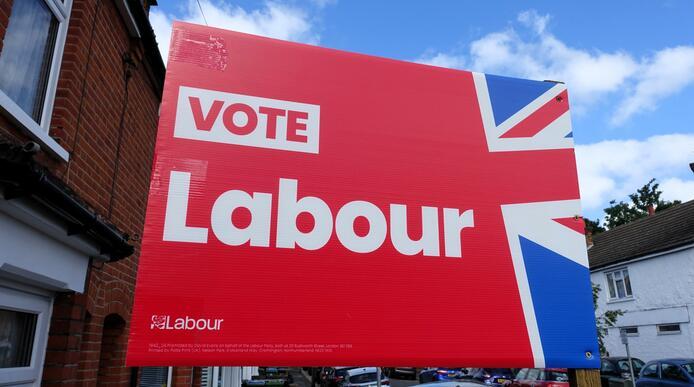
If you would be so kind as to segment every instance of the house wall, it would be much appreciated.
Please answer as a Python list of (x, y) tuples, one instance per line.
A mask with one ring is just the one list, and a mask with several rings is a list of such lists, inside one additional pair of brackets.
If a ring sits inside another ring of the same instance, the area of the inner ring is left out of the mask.
[[(137, 270), (157, 125), (160, 95), (146, 68), (142, 43), (130, 36), (114, 0), (73, 0), (49, 133), (71, 156), (67, 162), (43, 151), (34, 158), (70, 188), (78, 198), (121, 231), (129, 234), (136, 251), (132, 256), (114, 263), (92, 262), (89, 267), (85, 292), (54, 293), (52, 314), (41, 385), (93, 386), (98, 385), (128, 385), (134, 369), (125, 367), (124, 359)], [(30, 136), (7, 116), (0, 113), (0, 136), (3, 140), (21, 144), (31, 140)], [(0, 43), (10, 20), (11, 1), (1, 1), (0, 6)], [(191, 385), (192, 371), (190, 367), (180, 367), (173, 372), (174, 385)], [(123, 58), (124, 53), (129, 53), (135, 63), (126, 93)], [(126, 104), (122, 133), (119, 125)]]
[[(631, 355), (646, 361), (665, 358), (680, 357), (694, 358), (694, 326), (692, 322), (694, 317), (694, 245), (682, 250), (672, 252), (655, 257), (591, 272), (591, 281), (600, 285), (602, 290), (598, 302), (598, 315), (607, 310), (622, 310), (626, 313), (617, 319), (617, 327), (610, 329), (606, 341), (606, 348), (612, 356), (626, 356), (625, 346), (621, 343), (619, 327), (638, 326), (638, 336), (629, 336), (629, 340)], [(621, 267), (628, 267), (634, 299), (622, 301), (608, 301), (608, 287), (605, 273)], [(680, 323), (681, 334), (657, 334), (657, 324)]]

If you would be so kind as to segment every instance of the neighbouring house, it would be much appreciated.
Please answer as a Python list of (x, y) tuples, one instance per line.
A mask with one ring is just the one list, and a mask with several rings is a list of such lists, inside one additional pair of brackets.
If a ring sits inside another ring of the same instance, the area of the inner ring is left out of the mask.
[(191, 385), (201, 370), (188, 367), (125, 368), (124, 360), (152, 161), (165, 70), (147, 14), (155, 0), (1, 0), (0, 5), (0, 385), (32, 386), (57, 384), (74, 386), (111, 385)]
[(694, 201), (689, 201), (597, 235), (593, 237), (593, 244), (588, 251), (592, 282), (601, 286), (598, 304), (598, 314), (608, 310), (621, 310), (625, 312), (617, 321), (616, 327), (610, 328), (606, 340), (606, 348), (613, 357), (627, 354), (620, 338), (620, 332), (624, 331), (628, 338), (631, 354), (645, 361), (664, 358), (675, 358), (679, 357), (694, 358), (694, 241)]

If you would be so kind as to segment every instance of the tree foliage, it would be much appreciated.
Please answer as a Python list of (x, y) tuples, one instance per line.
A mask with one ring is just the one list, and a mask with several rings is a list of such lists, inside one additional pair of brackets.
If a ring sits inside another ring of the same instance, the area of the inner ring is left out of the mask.
[(634, 193), (629, 195), (630, 203), (621, 201), (617, 202), (613, 200), (609, 202), (610, 206), (604, 209), (605, 215), (605, 226), (609, 229), (625, 224), (649, 215), (649, 207), (651, 207), (657, 212), (681, 203), (679, 200), (671, 201), (666, 201), (661, 199), (662, 192), (659, 188), (659, 184), (652, 178), (647, 184), (640, 188)]
[(614, 327), (617, 321), (618, 317), (624, 314), (624, 311), (620, 310), (608, 310), (598, 316), (598, 300), (601, 289), (600, 285), (596, 284), (592, 284), (592, 289), (593, 301), (595, 313), (599, 348), (601, 356), (609, 356), (609, 353), (606, 348), (604, 342), (605, 337), (609, 328)]
[(592, 219), (584, 218), (585, 227), (585, 231), (586, 235), (590, 233), (594, 235), (603, 232), (607, 230), (604, 227), (600, 225), (600, 219), (590, 220)]

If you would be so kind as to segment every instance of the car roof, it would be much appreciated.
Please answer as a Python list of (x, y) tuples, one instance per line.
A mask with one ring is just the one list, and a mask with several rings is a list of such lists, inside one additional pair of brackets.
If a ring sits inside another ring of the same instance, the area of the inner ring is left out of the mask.
[(352, 376), (365, 373), (374, 373), (378, 372), (376, 367), (359, 367), (361, 368), (356, 368), (348, 370), (348, 376)]
[(482, 383), (470, 381), (462, 381), (454, 382), (435, 382), (416, 385), (411, 387), (469, 387), (479, 387), (484, 384)]
[(680, 358), (671, 358), (669, 359), (661, 359), (656, 361), (659, 362), (663, 362), (674, 363), (679, 365), (689, 363), (694, 363), (694, 359)]

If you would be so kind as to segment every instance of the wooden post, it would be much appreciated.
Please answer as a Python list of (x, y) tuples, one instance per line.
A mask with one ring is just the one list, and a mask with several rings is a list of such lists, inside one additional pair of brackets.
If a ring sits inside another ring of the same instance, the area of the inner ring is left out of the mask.
[(570, 387), (601, 387), (600, 373), (598, 369), (569, 369), (569, 381)]

